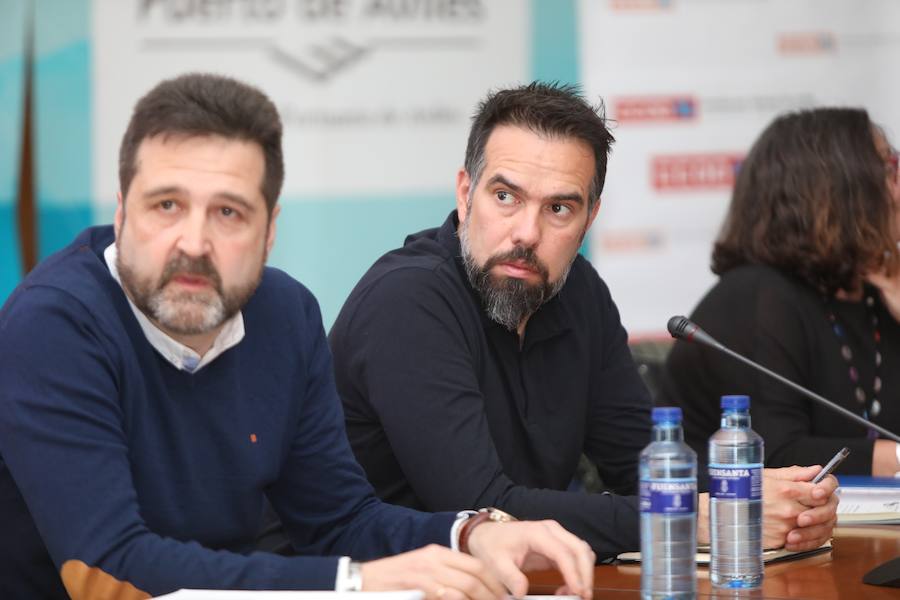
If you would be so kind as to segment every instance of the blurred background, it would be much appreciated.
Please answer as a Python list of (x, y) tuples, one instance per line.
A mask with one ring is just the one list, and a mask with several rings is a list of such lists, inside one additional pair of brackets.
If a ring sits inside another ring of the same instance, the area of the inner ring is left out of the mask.
[(864, 106), (896, 145), (900, 129), (900, 1), (881, 0), (0, 0), (0, 303), (36, 262), (69, 243), (85, 226), (110, 222), (115, 208), (118, 146), (135, 101), (161, 79), (194, 70), (228, 74), (262, 88), (279, 106), (285, 126), (286, 178), (276, 244), (269, 261), (303, 282), (319, 297), (327, 330), (354, 284), (378, 255), (401, 244), (408, 233), (439, 225), (453, 208), (455, 173), (462, 163), (470, 115), (488, 90), (540, 79), (580, 84), (591, 102), (605, 101), (615, 137), (600, 214), (583, 249), (609, 284), (634, 341), (662, 336), (668, 316), (688, 313), (714, 279), (708, 268), (711, 246), (727, 204), (735, 173), (750, 144), (775, 115), (795, 108), (822, 105)]

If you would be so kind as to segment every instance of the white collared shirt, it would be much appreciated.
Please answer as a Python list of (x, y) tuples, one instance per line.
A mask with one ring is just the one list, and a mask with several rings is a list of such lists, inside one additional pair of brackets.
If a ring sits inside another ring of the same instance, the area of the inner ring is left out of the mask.
[[(216, 338), (212, 346), (202, 357), (192, 349), (174, 339), (160, 329), (139, 309), (135, 305), (126, 294), (129, 305), (137, 320), (145, 336), (152, 346), (156, 350), (177, 369), (195, 373), (205, 366), (209, 364), (220, 355), (240, 342), (245, 334), (243, 317), (240, 311), (224, 323), (223, 327)], [(121, 280), (116, 267), (117, 249), (114, 242), (104, 250), (104, 258), (112, 276), (121, 287)]]

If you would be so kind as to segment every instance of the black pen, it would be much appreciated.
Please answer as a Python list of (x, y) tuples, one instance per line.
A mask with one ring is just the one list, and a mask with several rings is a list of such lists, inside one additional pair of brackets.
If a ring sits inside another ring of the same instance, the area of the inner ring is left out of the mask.
[(813, 484), (817, 484), (834, 471), (837, 466), (850, 454), (849, 448), (844, 447), (837, 452), (834, 456), (822, 469), (815, 477), (812, 481)]

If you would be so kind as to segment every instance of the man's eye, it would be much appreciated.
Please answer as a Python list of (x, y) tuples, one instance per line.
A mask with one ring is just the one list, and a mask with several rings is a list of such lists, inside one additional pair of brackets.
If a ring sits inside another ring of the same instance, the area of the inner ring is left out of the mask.
[(232, 208), (228, 207), (223, 207), (221, 210), (221, 214), (224, 216), (228, 217), (232, 216), (236, 213), (235, 212)]
[(555, 203), (551, 205), (551, 210), (554, 214), (563, 215), (567, 215), (571, 213), (571, 209), (567, 205)]
[(175, 208), (175, 202), (172, 200), (163, 200), (159, 203), (159, 207), (164, 211), (170, 211)]
[(513, 199), (513, 195), (508, 192), (504, 191), (498, 191), (496, 194), (498, 201), (504, 204), (510, 203)]

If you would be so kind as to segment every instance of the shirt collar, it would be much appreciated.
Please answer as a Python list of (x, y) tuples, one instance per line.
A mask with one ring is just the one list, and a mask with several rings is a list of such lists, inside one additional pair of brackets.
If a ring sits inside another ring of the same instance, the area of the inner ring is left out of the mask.
[[(245, 334), (243, 317), (240, 311), (226, 322), (209, 350), (202, 357), (192, 349), (174, 339), (156, 326), (125, 294), (128, 303), (149, 343), (158, 352), (177, 369), (195, 373), (210, 363), (220, 355), (240, 342)], [(121, 287), (121, 280), (116, 266), (117, 250), (114, 242), (105, 249), (104, 258), (111, 275)]]

